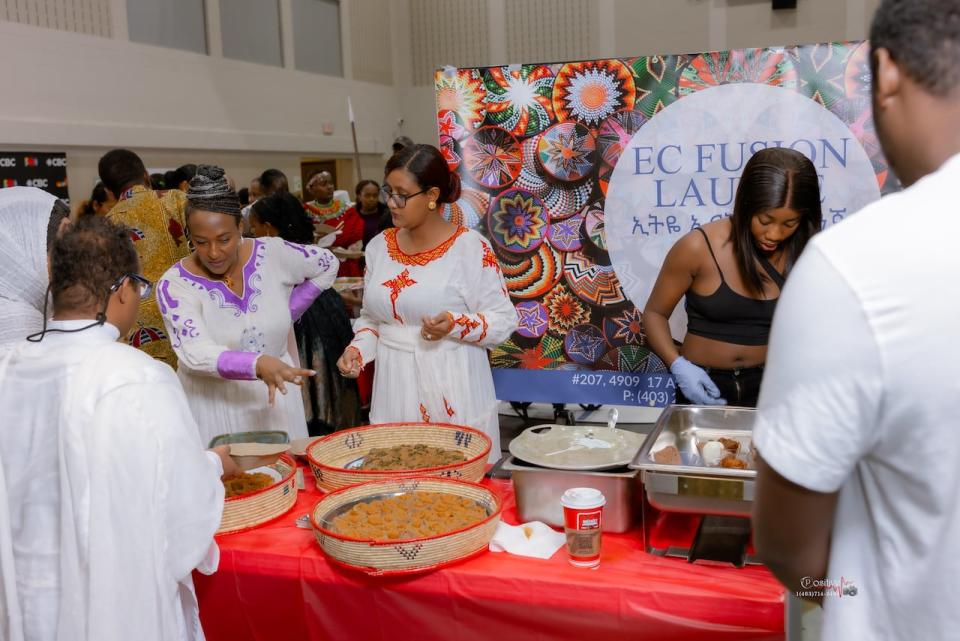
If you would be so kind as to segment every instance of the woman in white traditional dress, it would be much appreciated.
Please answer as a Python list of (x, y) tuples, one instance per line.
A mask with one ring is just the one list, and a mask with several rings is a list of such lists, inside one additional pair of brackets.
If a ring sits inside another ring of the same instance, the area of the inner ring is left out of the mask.
[(308, 436), (301, 393), (287, 394), (286, 383), (302, 384), (302, 378), (315, 372), (299, 368), (292, 336), (293, 323), (323, 290), (329, 288), (336, 276), (339, 261), (327, 250), (290, 243), (279, 238), (243, 239), (237, 194), (228, 186), (220, 167), (201, 166), (188, 191), (187, 225), (194, 252), (167, 270), (158, 283), (158, 302), (173, 347), (179, 359), (178, 373), (205, 442), (220, 434), (260, 430), (287, 431), (292, 439)]
[(395, 227), (374, 238), (367, 246), (365, 284), (362, 313), (355, 326), (356, 336), (337, 364), (344, 376), (357, 377), (365, 364), (377, 359), (370, 417), (372, 423), (424, 421), (467, 425), (483, 431), (492, 439), (491, 463), (500, 458), (497, 404), (487, 351), (504, 340), (517, 328), (517, 313), (510, 301), (500, 267), (489, 243), (478, 233), (443, 220), (440, 205), (457, 201), (460, 191), (459, 175), (451, 173), (439, 150), (429, 145), (416, 145), (401, 150), (387, 162), (384, 190)]

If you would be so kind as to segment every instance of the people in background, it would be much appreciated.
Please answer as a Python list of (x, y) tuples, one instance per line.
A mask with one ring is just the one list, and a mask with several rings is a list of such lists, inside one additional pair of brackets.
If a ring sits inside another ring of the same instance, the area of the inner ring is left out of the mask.
[(220, 523), (224, 497), (221, 474), (238, 472), (225, 447), (205, 454), (181, 386), (170, 369), (116, 339), (132, 330), (141, 300), (150, 294), (150, 283), (142, 276), (129, 230), (97, 216), (87, 216), (70, 225), (53, 244), (50, 263), (53, 317), (31, 341), (22, 341), (0, 354), (0, 409), (5, 429), (0, 430), (0, 577), (3, 587), (3, 639), (102, 641), (192, 639), (200, 626), (191, 575), (195, 567), (206, 574), (216, 570), (218, 555), (213, 536)]
[[(810, 238), (820, 230), (822, 217), (818, 176), (813, 163), (799, 152), (785, 148), (761, 149), (747, 162), (738, 187), (732, 216), (699, 227), (678, 240), (668, 253), (643, 313), (644, 330), (654, 352), (667, 364), (677, 381), (677, 402), (713, 405), (755, 406), (763, 374), (770, 325), (783, 284)], [(688, 319), (687, 334), (679, 348), (674, 342), (668, 321), (680, 299), (685, 296)]]
[[(143, 162), (134, 152), (124, 149), (115, 149), (104, 155), (99, 161), (98, 168), (101, 181), (118, 202), (106, 215), (110, 220), (122, 223), (129, 227), (144, 275), (154, 283), (171, 265), (189, 253), (185, 229), (184, 209), (186, 201), (185, 193), (175, 188), (160, 192), (152, 190)], [(163, 327), (163, 322), (154, 297), (141, 302), (141, 307), (133, 333), (125, 338), (131, 345), (164, 362), (176, 368), (176, 357), (170, 343), (170, 338)]]
[(261, 182), (259, 177), (254, 177), (249, 184), (249, 197), (248, 199), (250, 204), (254, 203), (263, 196)]
[(401, 135), (394, 139), (392, 146), (393, 153), (397, 153), (405, 148), (410, 147), (414, 145), (412, 139), (405, 135)]
[(251, 204), (250, 197), (250, 193), (248, 187), (243, 187), (238, 192), (238, 199), (240, 203), (242, 208), (244, 208)]
[(241, 213), (243, 221), (243, 230), (244, 236), (248, 237), (252, 236), (249, 219), (251, 207), (254, 203), (262, 197), (262, 193), (260, 177), (252, 178), (247, 189), (246, 204), (241, 201)]
[(392, 227), (391, 215), (387, 206), (380, 201), (380, 187), (378, 183), (372, 180), (362, 180), (355, 187), (356, 202), (352, 209), (356, 212), (363, 224), (362, 235), (362, 242), (364, 249), (374, 237), (383, 231)]
[(164, 185), (171, 189), (178, 188), (177, 173), (175, 169), (164, 172)]
[(155, 190), (161, 190), (166, 189), (165, 180), (164, 174), (160, 173), (151, 173), (150, 176), (151, 184), (151, 188)]
[(761, 558), (792, 593), (819, 589), (845, 598), (823, 598), (822, 639), (946, 639), (958, 636), (960, 613), (953, 592), (960, 569), (960, 451), (956, 409), (960, 379), (960, 344), (956, 339), (960, 307), (951, 284), (960, 267), (954, 239), (960, 237), (956, 195), (960, 174), (960, 5), (955, 0), (883, 0), (876, 12), (870, 34), (873, 117), (884, 154), (905, 190), (879, 200), (814, 238), (794, 269), (778, 307), (771, 334), (769, 357), (752, 435), (758, 455), (753, 517), (755, 546)]
[(65, 204), (49, 193), (34, 187), (8, 187), (0, 190), (0, 265), (4, 265), (0, 272), (0, 347), (19, 341), (41, 328), (45, 315), (46, 294), (48, 286), (48, 253), (58, 233), (68, 224), (69, 210)]
[(306, 185), (306, 191), (313, 199), (305, 204), (307, 211), (315, 224), (326, 224), (334, 228), (350, 205), (345, 200), (334, 196), (335, 187), (332, 175), (327, 171), (320, 171), (311, 176)]
[(518, 326), (517, 312), (510, 300), (499, 264), (489, 243), (480, 234), (443, 220), (440, 205), (455, 202), (460, 193), (460, 182), (435, 147), (418, 144), (400, 151), (387, 162), (385, 173), (387, 200), (395, 227), (374, 238), (367, 247), (363, 306), (355, 338), (337, 363), (344, 376), (357, 377), (365, 365), (377, 359), (370, 416), (371, 423), (398, 421), (446, 422), (471, 426), (486, 433), (493, 442), (490, 459), (493, 463), (500, 458), (497, 404), (486, 350), (505, 340)]
[(174, 183), (167, 184), (167, 189), (178, 189), (183, 192), (187, 191), (189, 187), (189, 181), (196, 175), (197, 169), (197, 165), (193, 164), (184, 164), (177, 168), (175, 171)]
[(112, 193), (107, 190), (102, 181), (98, 181), (93, 190), (89, 199), (82, 201), (78, 209), (79, 216), (95, 215), (105, 216), (117, 202)]
[(241, 232), (241, 215), (236, 193), (229, 189), (221, 168), (201, 165), (189, 188), (187, 222), (194, 252), (168, 269), (158, 282), (157, 298), (172, 344), (180, 360), (179, 375), (205, 442), (220, 434), (261, 430), (281, 430), (294, 438), (307, 436), (302, 394), (288, 394), (287, 384), (297, 385), (316, 372), (296, 366), (297, 349), (292, 340), (293, 323), (334, 280), (339, 262), (328, 250), (295, 244), (276, 238), (243, 239)]
[[(286, 174), (278, 169), (268, 169), (261, 173), (259, 182), (260, 186), (259, 191), (260, 197), (271, 195), (278, 192), (290, 193), (289, 184)], [(251, 184), (251, 191), (253, 191), (253, 184)]]
[[(358, 425), (360, 421), (360, 404), (356, 382), (342, 377), (335, 366), (337, 360), (354, 336), (347, 310), (339, 294), (332, 288), (322, 292), (294, 325), (301, 367), (317, 372), (306, 381), (303, 387), (304, 404), (307, 411), (307, 429), (311, 436), (327, 434), (335, 430)], [(251, 226), (255, 237), (278, 237), (290, 242), (305, 245), (313, 245), (313, 226), (301, 203), (290, 194), (279, 193), (260, 200), (254, 206), (251, 213)]]

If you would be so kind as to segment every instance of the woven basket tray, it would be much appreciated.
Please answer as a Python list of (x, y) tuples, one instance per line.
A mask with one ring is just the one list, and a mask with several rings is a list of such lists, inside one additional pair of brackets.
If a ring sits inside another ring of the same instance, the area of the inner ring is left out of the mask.
[[(311, 514), (311, 524), (319, 545), (330, 560), (340, 566), (361, 571), (373, 576), (409, 574), (431, 571), (485, 552), (498, 526), (502, 505), (499, 496), (494, 492), (475, 483), (431, 477), (416, 477), (400, 479), (377, 481), (333, 491), (316, 504)], [(351, 539), (329, 530), (324, 521), (325, 516), (346, 505), (373, 497), (415, 491), (425, 491), (446, 493), (475, 500), (487, 508), (487, 518), (467, 528), (437, 536), (407, 540), (377, 541)]]
[(295, 481), (296, 463), (288, 454), (283, 454), (271, 467), (281, 474), (281, 480), (265, 488), (246, 494), (225, 499), (223, 514), (217, 534), (233, 533), (258, 526), (284, 514), (292, 508), (297, 498), (296, 479)]
[[(491, 446), (491, 440), (484, 433), (468, 427), (435, 423), (391, 423), (356, 428), (337, 432), (313, 442), (307, 450), (307, 457), (319, 489), (329, 491), (376, 480), (420, 476), (435, 476), (477, 482), (482, 479)], [(463, 452), (467, 461), (438, 467), (409, 470), (372, 470), (346, 469), (349, 464), (365, 456), (371, 449), (389, 447), (405, 444), (413, 445), (420, 444)]]

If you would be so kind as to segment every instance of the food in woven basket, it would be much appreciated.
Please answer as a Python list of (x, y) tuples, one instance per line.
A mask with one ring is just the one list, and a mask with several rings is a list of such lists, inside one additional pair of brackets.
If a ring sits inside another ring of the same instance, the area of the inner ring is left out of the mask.
[(467, 461), (462, 451), (451, 450), (420, 444), (410, 445), (404, 444), (385, 448), (373, 448), (365, 456), (360, 469), (367, 470), (407, 470), (437, 467)]
[(365, 540), (402, 540), (436, 536), (465, 528), (486, 518), (486, 510), (474, 500), (446, 493), (422, 491), (357, 504), (348, 511), (332, 520), (332, 527), (335, 532), (347, 537)]
[(223, 479), (227, 498), (248, 494), (267, 487), (271, 485), (275, 482), (274, 478), (268, 474), (256, 472), (258, 473), (244, 473)]

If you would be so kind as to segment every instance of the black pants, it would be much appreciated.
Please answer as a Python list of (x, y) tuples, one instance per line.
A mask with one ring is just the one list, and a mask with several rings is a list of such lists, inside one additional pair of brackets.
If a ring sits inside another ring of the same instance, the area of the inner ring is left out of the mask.
[[(703, 367), (720, 391), (720, 396), (727, 401), (727, 405), (745, 407), (756, 407), (763, 374), (764, 367), (761, 365), (748, 368), (726, 369)], [(678, 386), (676, 392), (676, 404), (694, 404), (685, 397)]]

